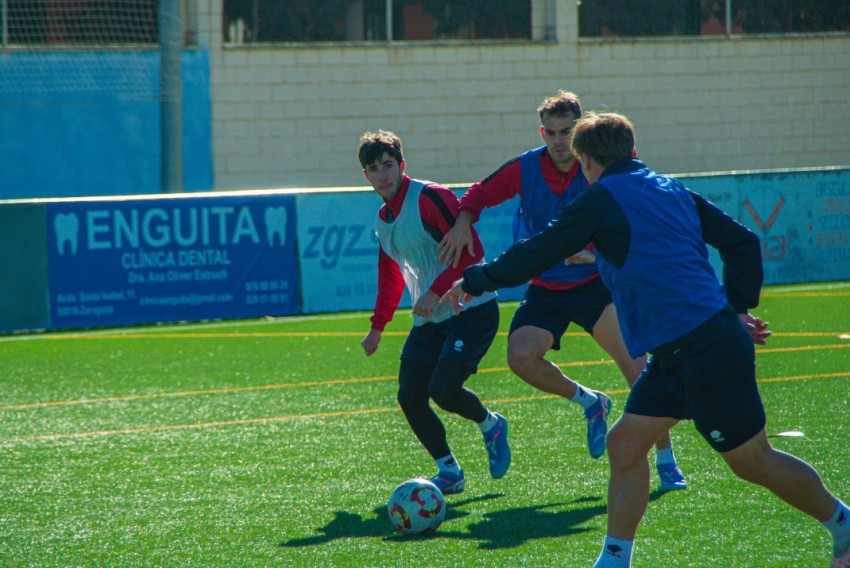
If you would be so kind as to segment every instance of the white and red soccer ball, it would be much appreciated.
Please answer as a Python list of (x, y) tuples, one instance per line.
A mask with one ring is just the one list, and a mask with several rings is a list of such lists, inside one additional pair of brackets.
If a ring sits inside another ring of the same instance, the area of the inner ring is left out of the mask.
[(415, 478), (406, 481), (397, 486), (390, 497), (387, 508), (389, 518), (396, 531), (408, 535), (424, 535), (432, 532), (438, 528), (445, 518), (446, 510), (446, 505), (443, 494), (435, 484), (424, 478)]

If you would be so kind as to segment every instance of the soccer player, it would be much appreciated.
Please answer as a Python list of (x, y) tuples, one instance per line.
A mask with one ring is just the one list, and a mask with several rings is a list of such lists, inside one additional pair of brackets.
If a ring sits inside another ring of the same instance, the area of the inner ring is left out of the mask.
[(463, 268), (484, 259), (480, 240), (474, 235), (478, 255), (464, 254), (457, 267), (446, 267), (438, 261), (437, 245), (455, 221), (458, 209), (458, 199), (449, 189), (430, 182), (412, 179), (406, 175), (401, 140), (392, 131), (364, 132), (359, 141), (358, 156), (364, 175), (383, 202), (375, 226), (379, 244), (377, 299), (371, 319), (371, 328), (361, 343), (366, 355), (371, 356), (378, 349), (383, 330), (395, 313), (406, 285), (413, 302), (414, 324), (402, 349), (399, 376), (398, 402), (413, 432), (435, 461), (439, 472), (431, 479), (445, 494), (462, 492), (465, 486), (464, 472), (449, 447), (444, 425), (429, 403), (429, 397), (441, 408), (475, 422), (482, 432), (489, 458), (490, 473), (494, 479), (505, 475), (511, 462), (506, 418), (488, 410), (475, 393), (463, 386), (487, 351), (498, 329), (499, 311), (495, 293), (484, 294), (473, 301), (463, 313), (455, 315), (450, 305), (439, 304), (440, 297), (462, 273)]
[[(630, 391), (623, 414), (606, 436), (610, 463), (607, 534), (595, 567), (630, 567), (635, 533), (648, 505), (649, 472), (647, 455), (656, 439), (682, 419), (691, 419), (701, 435), (740, 478), (770, 490), (783, 501), (823, 523), (834, 539), (832, 568), (844, 568), (850, 564), (850, 509), (825, 488), (819, 475), (808, 463), (771, 447), (765, 432), (766, 416), (756, 382), (754, 343), (764, 344), (769, 335), (767, 324), (747, 311), (757, 306), (763, 277), (759, 238), (699, 195), (687, 190), (677, 179), (658, 174), (633, 157), (635, 136), (632, 124), (620, 114), (606, 113), (586, 115), (576, 123), (570, 146), (592, 186), (557, 214), (550, 227), (535, 237), (516, 243), (493, 263), (466, 268), (463, 278), (443, 298), (454, 298), (518, 284), (559, 260), (582, 250), (589, 241), (595, 246), (600, 273), (611, 291), (625, 342), (631, 354), (651, 353), (648, 364)], [(718, 249), (723, 263), (723, 287), (708, 260), (707, 244)], [(699, 559), (672, 564), (700, 564)]]
[[(558, 366), (544, 358), (548, 350), (559, 350), (562, 338), (571, 322), (581, 326), (616, 363), (630, 387), (647, 363), (644, 354), (630, 356), (624, 345), (609, 291), (602, 282), (592, 252), (583, 251), (567, 262), (562, 258), (531, 280), (524, 297), (512, 320), (508, 342), (508, 362), (512, 371), (529, 384), (542, 391), (560, 396), (582, 406), (587, 420), (587, 443), (591, 457), (597, 458), (604, 454), (610, 400), (605, 394), (585, 387), (565, 375)], [(515, 223), (514, 238), (518, 240), (540, 233), (558, 211), (586, 189), (587, 180), (570, 150), (570, 137), (575, 122), (582, 114), (581, 102), (574, 93), (559, 91), (556, 95), (546, 98), (537, 109), (541, 122), (540, 133), (545, 145), (528, 151), (508, 162), (482, 181), (471, 186), (461, 199), (458, 220), (440, 243), (441, 259), (456, 266), (464, 250), (471, 255), (474, 249), (471, 228), (484, 208), (491, 207), (519, 195), (520, 199)], [(656, 444), (656, 466), (660, 480), (659, 491), (686, 489), (687, 483), (676, 462), (669, 434), (665, 433)]]

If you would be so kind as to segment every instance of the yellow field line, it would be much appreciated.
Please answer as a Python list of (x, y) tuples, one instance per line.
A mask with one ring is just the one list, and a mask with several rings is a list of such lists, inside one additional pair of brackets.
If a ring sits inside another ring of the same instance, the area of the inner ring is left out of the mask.
[[(159, 333), (152, 332), (150, 333), (113, 333), (91, 334), (76, 334), (72, 333), (44, 335), (43, 339), (56, 341), (60, 340), (141, 339), (209, 339), (232, 338), (273, 338), (278, 337), (287, 338), (326, 337), (364, 337), (366, 332), (210, 332), (188, 332), (184, 333), (166, 332)], [(841, 332), (774, 332), (772, 337), (836, 337), (844, 339), (850, 338), (850, 331)], [(409, 331), (384, 331), (383, 336), (400, 337), (407, 336)], [(589, 338), (588, 334), (581, 332), (567, 332), (564, 337), (582, 337)], [(506, 337), (509, 332), (498, 332), (497, 336)]]
[[(398, 411), (398, 407), (378, 408), (315, 413), (308, 414), (205, 422), (189, 424), (161, 425), (132, 428), (30, 436), (0, 440), (0, 445), (10, 445), (46, 441), (51, 441), (119, 435), (220, 427), (225, 426), (262, 424), (300, 420), (307, 420), (336, 417), (374, 414)], [(834, 373), (812, 374), (759, 379), (758, 383), (784, 382), (843, 377), (850, 377), (850, 371)], [(484, 404), (533, 401), (557, 398), (556, 394), (483, 400)], [(608, 394), (625, 394), (629, 389), (622, 388), (608, 391)]]
[(850, 291), (826, 291), (822, 292), (812, 291), (805, 292), (801, 291), (797, 292), (790, 290), (791, 291), (777, 292), (773, 292), (767, 291), (760, 294), (761, 298), (770, 297), (839, 297), (850, 296)]
[[(103, 403), (122, 402), (162, 398), (194, 396), (199, 395), (217, 394), (307, 387), (338, 384), (351, 384), (397, 380), (397, 375), (371, 377), (306, 381), (296, 383), (263, 385), (236, 387), (227, 387), (212, 389), (180, 391), (83, 399), (27, 403), (0, 406), (0, 411), (28, 409)], [(571, 367), (590, 366), (604, 364), (612, 364), (613, 360), (581, 361), (560, 363), (558, 367)], [(508, 372), (510, 367), (479, 368), (478, 373)]]
[[(168, 392), (82, 399), (77, 399), (4, 405), (0, 406), (0, 411), (31, 409), (91, 404), (95, 404), (193, 396), (296, 388), (340, 384), (352, 384), (396, 380), (396, 375), (357, 378), (306, 381), (295, 383), (262, 385)], [(831, 345), (770, 348), (760, 348), (757, 352), (766, 354), (774, 353), (819, 350), (826, 349), (843, 349), (850, 348), (850, 344), (835, 344)], [(558, 367), (579, 367), (612, 364), (610, 359), (579, 361), (558, 363)], [(507, 372), (511, 370), (507, 367), (480, 368), (478, 373)]]
[(850, 348), (850, 343), (845, 344), (819, 345), (810, 345), (790, 347), (761, 348), (756, 351), (760, 354), (765, 353), (780, 353), (785, 352), (806, 351), (828, 349), (845, 349)]

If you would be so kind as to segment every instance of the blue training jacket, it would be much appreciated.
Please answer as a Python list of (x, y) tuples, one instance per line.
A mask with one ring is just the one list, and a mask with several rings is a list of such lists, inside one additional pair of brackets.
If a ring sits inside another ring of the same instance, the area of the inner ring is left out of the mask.
[(631, 232), (628, 256), (620, 269), (597, 254), (600, 275), (612, 294), (625, 343), (632, 357), (650, 352), (696, 328), (723, 308), (728, 300), (708, 259), (708, 251), (702, 235), (700, 220), (693, 198), (678, 180), (657, 174), (636, 161), (641, 167), (604, 176), (597, 182), (609, 191), (627, 217)]

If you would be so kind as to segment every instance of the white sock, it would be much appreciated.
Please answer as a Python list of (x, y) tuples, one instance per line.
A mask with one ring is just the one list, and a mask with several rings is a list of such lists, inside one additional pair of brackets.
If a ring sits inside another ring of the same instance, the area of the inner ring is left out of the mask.
[(675, 457), (673, 452), (673, 448), (672, 443), (668, 448), (662, 449), (656, 448), (656, 467), (665, 464), (671, 464), (675, 465), (676, 463)]
[(634, 542), (617, 539), (606, 535), (602, 550), (593, 568), (629, 568), (631, 565), (631, 555)]
[(595, 393), (585, 388), (576, 382), (576, 392), (570, 400), (580, 405), (585, 409), (587, 409), (595, 403), (598, 399)]
[(440, 472), (447, 472), (456, 474), (460, 474), (460, 468), (453, 454), (451, 453), (446, 456), (442, 458), (436, 459), (435, 462)]
[(495, 427), (498, 422), (498, 417), (487, 409), (487, 417), (481, 422), (477, 424), (479, 428), (482, 433), (486, 433), (494, 427)]
[(822, 523), (826, 529), (830, 532), (836, 545), (840, 545), (843, 548), (845, 544), (850, 543), (850, 508), (839, 500), (836, 510), (832, 517)]

